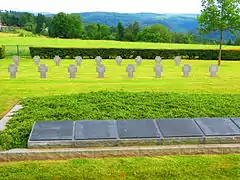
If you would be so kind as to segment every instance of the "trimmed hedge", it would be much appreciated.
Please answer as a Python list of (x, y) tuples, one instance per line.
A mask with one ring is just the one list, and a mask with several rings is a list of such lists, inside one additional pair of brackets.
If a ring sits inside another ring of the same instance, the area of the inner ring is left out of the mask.
[(0, 59), (6, 58), (5, 57), (5, 46), (0, 46)]
[[(56, 55), (57, 55), (64, 59), (70, 58), (72, 59), (77, 56), (81, 56), (84, 58), (95, 59), (96, 56), (100, 56), (104, 59), (112, 59), (117, 57), (115, 56), (120, 56), (125, 59), (133, 59), (137, 56), (141, 56), (144, 59), (155, 59), (156, 56), (160, 56), (164, 59), (168, 59), (180, 55), (187, 58), (192, 59), (210, 60), (214, 60), (218, 59), (219, 49), (128, 49), (106, 48), (67, 48), (45, 47), (29, 47), (31, 56), (39, 56), (44, 59), (48, 59), (48, 58), (52, 59)], [(222, 50), (222, 60), (240, 60), (240, 49), (238, 50)]]

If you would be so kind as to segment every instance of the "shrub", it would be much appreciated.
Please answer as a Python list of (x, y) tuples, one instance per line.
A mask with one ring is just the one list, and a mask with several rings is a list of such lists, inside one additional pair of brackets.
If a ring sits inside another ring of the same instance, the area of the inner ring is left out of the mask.
[[(134, 49), (100, 48), (66, 48), (46, 47), (29, 47), (31, 56), (34, 57), (36, 54), (42, 58), (54, 58), (55, 55), (57, 55), (64, 59), (65, 58), (73, 58), (77, 56), (81, 56), (84, 58), (94, 59), (96, 56), (100, 56), (104, 59), (109, 59), (116, 58), (116, 56), (121, 56), (125, 59), (133, 59), (137, 56), (141, 56), (144, 59), (155, 59), (156, 56), (160, 56), (164, 59), (172, 58), (178, 55), (191, 59), (213, 60), (218, 59), (218, 55), (219, 51), (218, 49), (165, 49)], [(240, 50), (222, 50), (222, 60), (240, 60)]]
[(5, 57), (5, 46), (0, 46), (0, 59), (6, 58)]

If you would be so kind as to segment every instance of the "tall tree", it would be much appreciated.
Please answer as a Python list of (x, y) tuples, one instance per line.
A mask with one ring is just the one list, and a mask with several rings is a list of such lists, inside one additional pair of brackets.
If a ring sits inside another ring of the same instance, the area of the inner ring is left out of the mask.
[(219, 44), (220, 44), (219, 49), (218, 65), (221, 66), (222, 48), (224, 31), (229, 31), (232, 33), (238, 29), (240, 28), (239, 23), (240, 25), (240, 0), (202, 0), (202, 4), (203, 10), (201, 11), (201, 15), (197, 17), (200, 27), (199, 32), (205, 34), (207, 34), (211, 32), (216, 32), (216, 31), (220, 33)]
[[(39, 13), (36, 18), (36, 33), (40, 33), (42, 31), (43, 25), (45, 22), (46, 24), (46, 20), (44, 19), (46, 19), (44, 15)], [(45, 27), (46, 25), (47, 24), (44, 25)]]
[(122, 23), (123, 22), (118, 22), (117, 29), (117, 40), (122, 41), (124, 37), (124, 27)]

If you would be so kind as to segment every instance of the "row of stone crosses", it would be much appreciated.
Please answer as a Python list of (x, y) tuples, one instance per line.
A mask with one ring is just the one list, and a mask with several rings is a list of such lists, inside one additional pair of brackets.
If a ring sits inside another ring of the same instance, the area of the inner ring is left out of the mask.
[[(77, 56), (76, 58), (75, 56), (76, 65), (72, 64), (69, 65), (68, 69), (68, 73), (70, 74), (69, 78), (76, 78), (77, 68), (77, 66), (80, 66), (83, 60), (81, 56)], [(18, 67), (20, 60), (21, 59), (17, 56), (13, 56), (13, 60), (14, 64), (10, 64), (8, 68), (8, 72), (10, 73), (10, 78), (16, 78), (16, 74), (18, 71)], [(46, 73), (48, 72), (48, 67), (44, 64), (40, 64), (40, 57), (38, 56), (34, 56), (33, 60), (38, 67), (38, 72), (40, 72), (40, 78), (45, 78), (47, 77)], [(102, 63), (101, 65), (102, 59), (99, 55), (95, 58), (96, 66), (96, 71), (98, 74), (98, 78), (104, 78), (104, 74), (106, 70), (106, 68)], [(135, 66), (140, 66), (142, 60), (141, 56), (137, 56), (135, 59), (136, 65), (132, 64), (128, 64), (126, 67), (126, 71), (128, 74), (128, 78), (133, 78), (133, 75), (135, 71)], [(156, 56), (155, 60), (156, 64), (154, 68), (154, 70), (156, 78), (160, 78), (163, 71), (163, 67), (161, 64), (162, 60), (160, 56)], [(216, 77), (216, 73), (218, 72), (218, 66), (214, 64), (211, 64), (209, 68), (210, 76), (211, 77)], [(189, 64), (185, 64), (182, 68), (183, 75), (184, 77), (188, 77), (190, 72), (191, 72), (191, 67)], [(59, 56), (55, 56), (54, 59), (56, 66), (60, 66), (61, 59)], [(176, 56), (174, 60), (176, 65), (179, 66), (181, 61), (181, 56)], [(117, 65), (121, 66), (122, 60), (123, 60), (121, 56), (116, 56), (116, 61)]]

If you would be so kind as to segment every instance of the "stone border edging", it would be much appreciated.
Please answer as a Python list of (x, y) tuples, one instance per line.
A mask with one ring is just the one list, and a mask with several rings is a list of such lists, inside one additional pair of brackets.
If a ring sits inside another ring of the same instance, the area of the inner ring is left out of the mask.
[(0, 151), (0, 162), (22, 161), (33, 160), (60, 160), (64, 159), (85, 158), (93, 158), (116, 157), (122, 157), (145, 156), (154, 156), (177, 155), (184, 155), (207, 154), (227, 154), (240, 153), (240, 144), (207, 144), (203, 145), (178, 145), (160, 146), (138, 147), (123, 147), (101, 148), (77, 148), (55, 149), (14, 149), (6, 151)]

